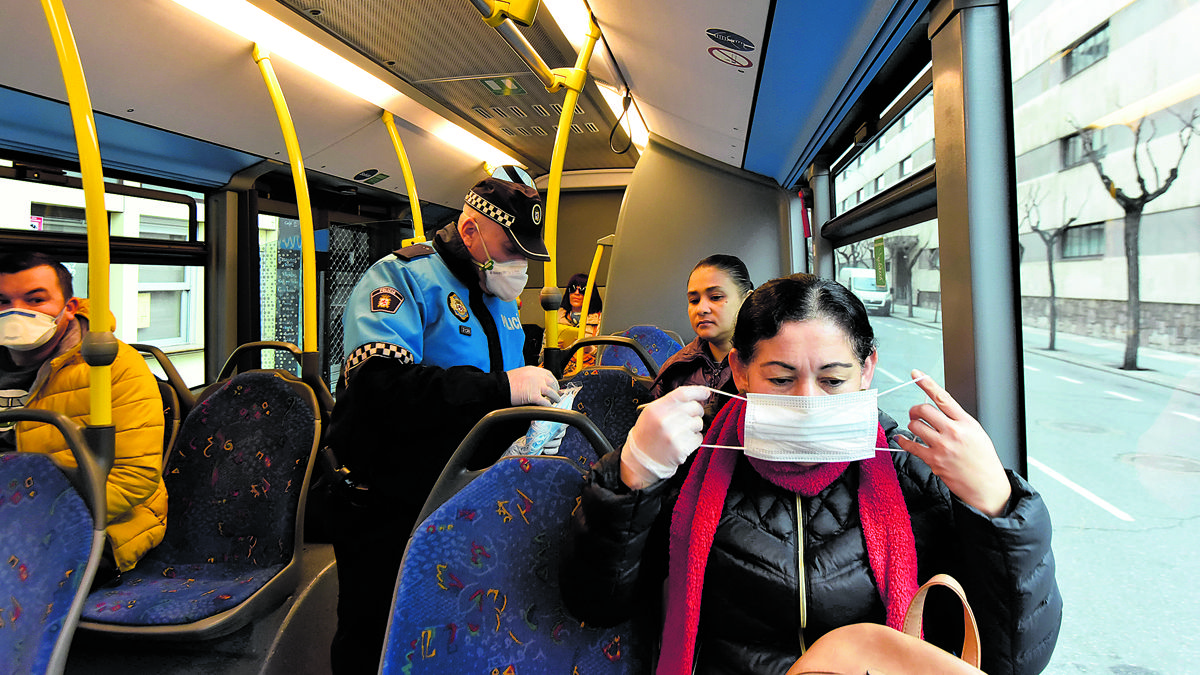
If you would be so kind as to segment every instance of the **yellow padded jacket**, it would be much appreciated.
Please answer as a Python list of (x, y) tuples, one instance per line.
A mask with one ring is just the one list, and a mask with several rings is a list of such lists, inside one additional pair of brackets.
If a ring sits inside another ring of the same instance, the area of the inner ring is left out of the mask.
[[(167, 517), (167, 493), (162, 478), (164, 415), (157, 382), (140, 354), (127, 344), (119, 341), (119, 350), (111, 369), (112, 391), (112, 419), (115, 426), (115, 463), (107, 478), (107, 536), (117, 566), (123, 572), (132, 569), (144, 554), (164, 539)], [(82, 330), (86, 329), (90, 310), (87, 300), (81, 298), (75, 321), (69, 328), (56, 354), (40, 366), (25, 407), (61, 412), (78, 424), (86, 425), (90, 418), (89, 369), (80, 351)], [(60, 467), (73, 469), (77, 466), (63, 436), (53, 426), (31, 422), (20, 422), (17, 427), (17, 451), (46, 453)]]

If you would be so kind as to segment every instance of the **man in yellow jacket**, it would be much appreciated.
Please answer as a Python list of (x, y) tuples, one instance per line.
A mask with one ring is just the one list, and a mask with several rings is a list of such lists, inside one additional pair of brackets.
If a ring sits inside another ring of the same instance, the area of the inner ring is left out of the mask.
[[(89, 309), (88, 300), (74, 297), (70, 272), (57, 261), (41, 253), (13, 253), (0, 255), (0, 409), (24, 407), (59, 411), (82, 426), (89, 421), (88, 367), (80, 352), (82, 336), (88, 325)], [(162, 541), (166, 530), (167, 494), (162, 478), (163, 409), (156, 381), (141, 355), (122, 341), (112, 368), (112, 420), (116, 428), (115, 461), (107, 479), (108, 538), (110, 549), (105, 557), (115, 572), (130, 570), (145, 553)], [(62, 468), (75, 469), (75, 461), (62, 435), (49, 425), (21, 421), (14, 428), (0, 428), (0, 452), (13, 450), (46, 453)]]

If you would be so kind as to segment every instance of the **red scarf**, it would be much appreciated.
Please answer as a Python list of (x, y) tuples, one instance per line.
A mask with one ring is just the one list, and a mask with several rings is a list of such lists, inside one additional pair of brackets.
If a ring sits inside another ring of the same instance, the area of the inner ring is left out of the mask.
[[(700, 448), (675, 505), (670, 530), (670, 552), (666, 615), (657, 675), (689, 675), (692, 671), (705, 568), (737, 458), (736, 450)], [(870, 565), (887, 611), (887, 626), (901, 630), (905, 612), (918, 587), (915, 545), (910, 520), (889, 451), (880, 451), (874, 458), (860, 461), (859, 510)], [(752, 466), (771, 483), (808, 497), (818, 494), (843, 473), (849, 463), (829, 463), (808, 467), (750, 459)], [(735, 398), (721, 409), (705, 437), (706, 444), (742, 446), (746, 403)], [(877, 447), (887, 448), (887, 440), (881, 426), (877, 438)]]

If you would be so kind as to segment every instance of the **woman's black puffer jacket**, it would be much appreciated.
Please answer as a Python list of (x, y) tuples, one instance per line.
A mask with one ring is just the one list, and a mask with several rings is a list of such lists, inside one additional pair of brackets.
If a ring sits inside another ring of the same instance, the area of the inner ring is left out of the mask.
[[(783, 674), (801, 654), (797, 513), (802, 511), (807, 622), (803, 637), (808, 645), (833, 628), (855, 622), (885, 623), (885, 612), (867, 557), (857, 503), (858, 467), (857, 462), (816, 497), (802, 498), (761, 478), (743, 456), (735, 469), (706, 569), (695, 670), (698, 674)], [(906, 453), (893, 454), (899, 481), (912, 520), (921, 583), (940, 571), (951, 574), (964, 586), (981, 630), (984, 671), (990, 675), (1039, 673), (1049, 661), (1060, 628), (1062, 603), (1056, 583), (1050, 546), (1051, 524), (1043, 501), (1023, 479), (1010, 473), (1013, 494), (1005, 514), (992, 520), (955, 498), (922, 460)], [(613, 624), (638, 613), (650, 625), (661, 626), (670, 514), (690, 462), (671, 479), (634, 493), (620, 482), (619, 453), (611, 453), (594, 466), (566, 543), (561, 587), (567, 607), (586, 623)], [(933, 594), (926, 606), (925, 638), (953, 652), (961, 645), (961, 612), (956, 597)], [(889, 437), (896, 425), (887, 415), (880, 415)]]

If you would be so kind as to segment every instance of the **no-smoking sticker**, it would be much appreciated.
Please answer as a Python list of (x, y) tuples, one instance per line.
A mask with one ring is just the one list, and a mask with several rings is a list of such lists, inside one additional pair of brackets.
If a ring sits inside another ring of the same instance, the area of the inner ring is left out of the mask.
[(744, 55), (738, 52), (722, 47), (712, 47), (707, 50), (714, 58), (731, 66), (739, 68), (748, 68), (753, 65), (752, 61)]

